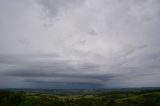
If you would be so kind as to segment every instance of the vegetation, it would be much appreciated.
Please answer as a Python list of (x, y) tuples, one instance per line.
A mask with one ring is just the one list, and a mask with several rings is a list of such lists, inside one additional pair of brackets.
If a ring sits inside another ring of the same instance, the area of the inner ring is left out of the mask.
[(91, 91), (89, 92), (84, 90), (82, 91), (69, 93), (66, 91), (63, 92), (63, 94), (53, 92), (48, 93), (44, 92), (28, 92), (5, 90), (1, 90), (0, 93), (0, 106), (160, 106), (160, 91), (158, 90), (135, 90), (131, 91), (126, 90), (114, 91)]

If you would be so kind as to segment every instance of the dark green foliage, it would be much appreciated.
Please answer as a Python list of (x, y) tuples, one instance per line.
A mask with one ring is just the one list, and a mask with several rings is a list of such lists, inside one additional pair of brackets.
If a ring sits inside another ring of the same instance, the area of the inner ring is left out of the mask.
[(0, 106), (18, 106), (19, 104), (25, 100), (25, 94), (22, 92), (17, 93), (8, 91), (0, 91)]
[(130, 91), (124, 92), (107, 92), (97, 93), (88, 94), (80, 93), (76, 95), (75, 94), (73, 95), (64, 95), (49, 94), (41, 93), (31, 93), (4, 91), (0, 91), (0, 106), (160, 106), (160, 93), (159, 91), (155, 91), (151, 92), (147, 91), (129, 92)]

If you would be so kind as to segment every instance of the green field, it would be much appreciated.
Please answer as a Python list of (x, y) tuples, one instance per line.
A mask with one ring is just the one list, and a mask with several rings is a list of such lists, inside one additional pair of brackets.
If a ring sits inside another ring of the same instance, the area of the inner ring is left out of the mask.
[(32, 91), (27, 92), (23, 90), (1, 90), (0, 93), (0, 106), (160, 106), (160, 91), (159, 89), (151, 90), (143, 90), (139, 89), (125, 90), (121, 89), (123, 90), (110, 91), (106, 90), (99, 91), (95, 90), (89, 90), (71, 91), (73, 90), (67, 91), (68, 90), (60, 91), (62, 90), (57, 91), (53, 90), (54, 91), (35, 91), (37, 92), (30, 90)]

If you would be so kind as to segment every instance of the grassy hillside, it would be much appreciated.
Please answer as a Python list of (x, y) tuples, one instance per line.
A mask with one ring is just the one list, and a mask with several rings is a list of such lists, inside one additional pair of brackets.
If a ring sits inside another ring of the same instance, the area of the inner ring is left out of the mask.
[(55, 92), (55, 91), (51, 93), (39, 92), (27, 92), (15, 91), (11, 91), (1, 90), (0, 93), (0, 106), (160, 106), (160, 90), (129, 90), (109, 91), (104, 91), (106, 90), (99, 92), (101, 91), (89, 91), (85, 90), (77, 92), (71, 93), (70, 91), (70, 93), (66, 91), (62, 93)]

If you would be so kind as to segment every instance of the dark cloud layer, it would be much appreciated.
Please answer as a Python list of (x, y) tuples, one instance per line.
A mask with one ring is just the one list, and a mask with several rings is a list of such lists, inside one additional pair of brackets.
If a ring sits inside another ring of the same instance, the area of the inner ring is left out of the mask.
[[(24, 82), (34, 83), (35, 84), (46, 83), (54, 85), (55, 84), (61, 83), (61, 85), (66, 84), (66, 83), (69, 84), (78, 86), (79, 85), (84, 85), (88, 87), (95, 85), (97, 86), (95, 87), (102, 87), (104, 82), (106, 82), (111, 79), (115, 75), (107, 74), (99, 74), (101, 75), (95, 74), (91, 74), (93, 73), (87, 74), (82, 74), (79, 72), (91, 70), (97, 67), (99, 67), (98, 65), (90, 64), (83, 64), (78, 67), (80, 68), (74, 68), (65, 62), (63, 61), (53, 61), (49, 62), (49, 60), (52, 56), (52, 58), (56, 58), (55, 55), (45, 54), (47, 55), (41, 55), (37, 56), (33, 55), (25, 56), (31, 58), (29, 59), (19, 55), (18, 56), (16, 55), (1, 55), (0, 58), (2, 60), (1, 63), (3, 66), (13, 65), (15, 67), (12, 67), (9, 69), (4, 70), (0, 72), (0, 75), (3, 76), (12, 77), (16, 77), (23, 78), (24, 80)], [(38, 59), (40, 58), (43, 60), (34, 61), (37, 59)], [(35, 60), (30, 61), (32, 57), (32, 59), (34, 58)], [(47, 61), (44, 60), (47, 59)]]

